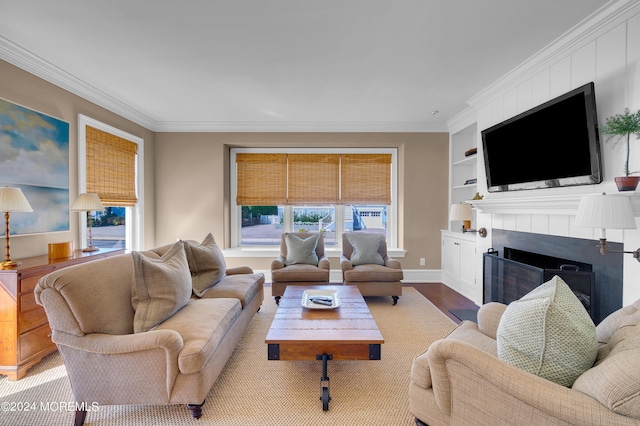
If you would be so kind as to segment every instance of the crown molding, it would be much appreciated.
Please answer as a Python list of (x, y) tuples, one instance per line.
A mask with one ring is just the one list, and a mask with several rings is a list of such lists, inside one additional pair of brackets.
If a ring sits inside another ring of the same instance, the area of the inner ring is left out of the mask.
[(607, 3), (585, 19), (495, 82), (468, 100), (467, 104), (477, 109), (488, 103), (497, 96), (506, 92), (519, 84), (526, 78), (540, 70), (548, 67), (559, 59), (565, 57), (570, 53), (591, 42), (612, 29), (640, 13), (640, 3), (636, 0), (615, 0)]
[(125, 104), (70, 74), (1, 36), (0, 37), (0, 58), (18, 67), (63, 89), (132, 121), (150, 130), (155, 124), (154, 120)]
[(418, 122), (287, 122), (279, 121), (269, 122), (158, 122), (151, 130), (159, 132), (322, 132), (326, 133), (331, 132), (359, 132), (364, 133), (371, 132), (384, 133), (382, 132), (405, 133), (448, 132), (446, 124), (438, 122), (434, 123)]

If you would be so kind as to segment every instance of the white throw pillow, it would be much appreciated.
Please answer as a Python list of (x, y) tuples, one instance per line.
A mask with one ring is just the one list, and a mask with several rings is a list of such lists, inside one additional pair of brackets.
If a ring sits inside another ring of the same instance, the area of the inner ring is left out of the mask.
[(500, 321), (497, 333), (497, 341), (498, 355), (501, 360), (529, 372), (569, 388), (583, 372), (592, 367), (597, 355), (598, 347), (595, 325), (579, 300), (564, 281), (555, 275), (551, 280), (539, 286), (521, 298), (509, 304)]
[(378, 251), (381, 244), (384, 243), (385, 238), (382, 234), (364, 233), (356, 233), (349, 233), (347, 236), (349, 242), (353, 248), (353, 252), (350, 257), (350, 260), (353, 266), (360, 265), (371, 264), (384, 265), (384, 260), (382, 256)]
[(319, 236), (319, 234), (313, 234), (305, 238), (301, 238), (300, 236), (293, 233), (285, 233), (285, 241), (287, 253), (284, 261), (285, 265), (308, 264), (318, 266), (319, 260), (316, 252)]

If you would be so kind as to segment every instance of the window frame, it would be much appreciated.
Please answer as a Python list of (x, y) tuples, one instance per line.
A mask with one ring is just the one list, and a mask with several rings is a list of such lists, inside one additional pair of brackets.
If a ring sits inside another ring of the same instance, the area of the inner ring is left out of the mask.
[[(387, 210), (387, 247), (392, 248), (398, 248), (398, 183), (397, 148), (240, 148), (232, 147), (229, 152), (230, 158), (230, 208), (231, 244), (230, 249), (241, 252), (245, 251), (257, 256), (261, 250), (272, 253), (273, 249), (278, 247), (274, 245), (241, 245), (242, 222), (241, 217), (241, 206), (236, 205), (237, 187), (236, 153), (275, 153), (298, 154), (391, 154), (391, 203)], [(284, 206), (283, 223), (283, 232), (293, 232), (293, 208), (301, 206)], [(344, 229), (344, 204), (335, 204), (336, 222), (336, 236), (343, 235)], [(333, 250), (341, 251), (342, 239), (336, 237), (336, 246), (326, 247), (327, 253)]]
[[(128, 133), (116, 128), (81, 114), (78, 114), (78, 193), (86, 192), (86, 125), (90, 126), (128, 140), (138, 145), (138, 150), (136, 164), (136, 189), (138, 201), (134, 207), (125, 207), (126, 234), (125, 243), (125, 249), (138, 251), (143, 249), (144, 233), (144, 139)], [(85, 247), (87, 239), (87, 227), (81, 225), (87, 221), (79, 221), (79, 235), (81, 248)], [(81, 217), (85, 217), (82, 212), (80, 212)]]

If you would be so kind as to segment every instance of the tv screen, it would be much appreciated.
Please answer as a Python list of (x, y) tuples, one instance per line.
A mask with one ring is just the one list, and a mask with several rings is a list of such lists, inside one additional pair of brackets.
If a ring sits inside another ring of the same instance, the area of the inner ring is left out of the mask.
[(593, 81), (501, 123), (481, 131), (488, 189), (491, 192), (595, 184), (602, 182), (602, 169), (594, 86)]

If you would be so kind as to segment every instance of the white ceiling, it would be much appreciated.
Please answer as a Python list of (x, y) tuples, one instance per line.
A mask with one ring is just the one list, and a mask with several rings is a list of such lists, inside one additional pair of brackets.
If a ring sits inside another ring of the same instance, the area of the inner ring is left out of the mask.
[(606, 3), (602, 0), (129, 0), (89, 1), (83, 0), (0, 0), (0, 57), (153, 130), (241, 131), (246, 130), (334, 130), (339, 129), (411, 131), (446, 131), (446, 121), (465, 109), (467, 100), (555, 40)]

